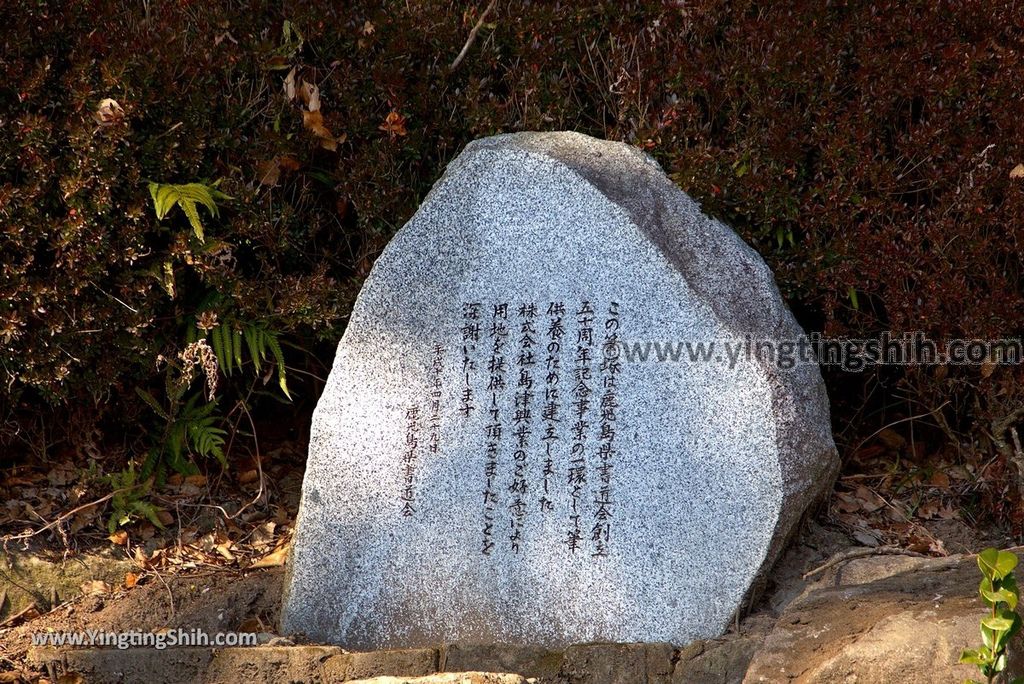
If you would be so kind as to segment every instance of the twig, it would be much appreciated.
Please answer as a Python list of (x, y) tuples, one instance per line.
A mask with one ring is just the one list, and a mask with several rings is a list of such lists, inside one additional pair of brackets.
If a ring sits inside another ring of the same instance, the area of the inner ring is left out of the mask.
[(821, 573), (830, 568), (847, 561), (863, 557), (887, 555), (901, 555), (924, 558), (928, 555), (893, 546), (881, 546), (872, 548), (859, 548), (850, 550), (836, 554), (828, 561), (824, 564), (806, 573), (802, 577), (804, 580)]
[(0, 627), (5, 627), (14, 623), (34, 610), (38, 610), (35, 603), (31, 603), (30, 605), (17, 613), (12, 615), (1, 622), (0, 623)]
[(933, 415), (951, 402), (948, 400), (936, 408), (927, 412), (901, 419), (892, 422), (875, 431), (859, 443), (850, 453), (855, 453), (871, 439), (885, 430), (893, 426), (901, 423), (918, 419), (926, 416)]
[(471, 31), (462, 49), (450, 66), (450, 71), (454, 71), (461, 63), (465, 57), (476, 38), (479, 31), (485, 22), (488, 15), (492, 10), (496, 4), (496, 0), (491, 0), (487, 7), (480, 16), (479, 19)]
[(256, 428), (252, 417), (246, 405), (243, 402), (242, 409), (248, 420), (253, 431), (252, 437), (255, 449), (255, 456), (259, 480), (259, 486), (255, 497), (228, 518), (233, 519), (241, 515), (246, 509), (259, 501), (262, 497), (264, 493), (265, 481), (261, 461), (261, 456), (258, 441)]
[(1022, 449), (1021, 441), (1015, 426), (1009, 429), (1013, 444), (1013, 454), (1012, 459), (1017, 471), (1017, 476), (1018, 493), (1024, 498), (1024, 449)]
[(147, 483), (140, 483), (131, 486), (118, 489), (96, 500), (79, 506), (59, 516), (54, 520), (35, 531), (23, 533), (18, 535), (4, 535), (1, 539), (6, 549), (7, 542), (30, 538), (48, 530), (61, 523), (70, 517), (85, 509), (104, 503), (120, 493), (136, 489), (145, 485)]
[(170, 615), (169, 619), (173, 619), (176, 612), (173, 593), (168, 583), (162, 576), (160, 572), (155, 569), (151, 568), (151, 570), (157, 578), (163, 585), (168, 595), (169, 601)]

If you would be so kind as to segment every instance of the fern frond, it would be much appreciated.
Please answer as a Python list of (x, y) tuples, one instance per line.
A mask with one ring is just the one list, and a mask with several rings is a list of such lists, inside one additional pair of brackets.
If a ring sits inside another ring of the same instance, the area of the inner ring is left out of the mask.
[(140, 398), (156, 412), (159, 417), (165, 420), (169, 419), (167, 412), (160, 405), (158, 401), (149, 392), (139, 387), (135, 387), (136, 392)]
[(286, 376), (286, 370), (283, 352), (279, 342), (275, 333), (269, 331), (265, 331), (265, 338), (266, 346), (271, 350), (278, 367), (278, 382), (281, 389), (288, 399), (292, 398), (287, 387)]
[(263, 359), (265, 359), (265, 349), (261, 341), (262, 336), (261, 331), (251, 324), (244, 326), (244, 335), (246, 344), (249, 354), (253, 361), (257, 375), (261, 373), (261, 364)]
[(222, 324), (212, 329), (210, 335), (211, 343), (220, 368), (224, 371), (225, 375), (229, 374), (230, 370), (225, 355), (223, 340), (221, 333)]
[(232, 342), (233, 354), (235, 366), (241, 369), (243, 361), (242, 356), (242, 335), (240, 331), (237, 331), (232, 328), (230, 332)]
[(199, 215), (197, 205), (202, 205), (215, 219), (219, 214), (218, 201), (231, 200), (230, 196), (216, 189), (219, 180), (211, 186), (202, 183), (172, 184), (149, 183), (149, 189), (157, 218), (161, 221), (175, 205), (180, 206), (186, 216), (195, 235), (200, 242), (205, 242), (204, 228)]

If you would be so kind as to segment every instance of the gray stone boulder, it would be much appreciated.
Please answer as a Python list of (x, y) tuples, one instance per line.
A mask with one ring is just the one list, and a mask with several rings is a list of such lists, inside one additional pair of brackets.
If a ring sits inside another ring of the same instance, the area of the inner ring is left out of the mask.
[(806, 337), (786, 307), (763, 260), (728, 227), (709, 217), (646, 156), (632, 147), (568, 132), (502, 135), (473, 142), (453, 161), (416, 214), (380, 255), (356, 303), (313, 420), (309, 458), (283, 604), (282, 630), (355, 649), (421, 647), (443, 642), (508, 643), (555, 647), (587, 641), (684, 643), (720, 635), (749, 591), (774, 562), (809, 505), (831, 486), (837, 467), (825, 391), (816, 363), (779, 364), (748, 351), (753, 342), (796, 344)]

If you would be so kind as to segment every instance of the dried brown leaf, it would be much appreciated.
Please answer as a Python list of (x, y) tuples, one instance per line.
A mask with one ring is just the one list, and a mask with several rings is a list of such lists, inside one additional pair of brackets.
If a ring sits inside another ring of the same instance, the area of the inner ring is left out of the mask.
[(379, 130), (386, 132), (391, 139), (407, 135), (406, 124), (406, 119), (396, 110), (392, 110), (387, 116), (384, 121), (379, 127)]
[(254, 568), (265, 568), (282, 566), (286, 562), (289, 546), (284, 544), (256, 561), (249, 567)]
[(303, 111), (303, 125), (318, 138), (322, 147), (331, 151), (336, 151), (338, 141), (326, 127), (323, 122), (323, 117), (320, 111)]
[(257, 164), (257, 175), (259, 184), (272, 187), (278, 184), (280, 173), (279, 158), (275, 157), (271, 159)]
[(110, 585), (104, 581), (100, 580), (88, 580), (80, 585), (80, 588), (83, 594), (88, 595), (103, 595), (108, 594), (112, 591)]
[(102, 127), (108, 127), (116, 124), (123, 120), (125, 113), (121, 106), (114, 100), (110, 98), (106, 98), (101, 100), (93, 115), (94, 120)]

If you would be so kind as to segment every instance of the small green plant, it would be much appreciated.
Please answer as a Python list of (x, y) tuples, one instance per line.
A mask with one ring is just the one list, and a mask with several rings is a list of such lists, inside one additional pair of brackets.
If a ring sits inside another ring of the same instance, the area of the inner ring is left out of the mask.
[[(1010, 680), (1005, 672), (1008, 660), (1007, 649), (1009, 642), (1021, 627), (1021, 617), (1016, 611), (1019, 598), (1019, 593), (1013, 569), (1018, 565), (1018, 558), (1014, 553), (987, 548), (978, 555), (978, 564), (983, 576), (979, 588), (980, 597), (990, 609), (990, 615), (981, 620), (980, 628), (982, 636), (983, 646), (977, 649), (967, 649), (962, 652), (959, 662), (976, 665), (988, 684), (998, 681), (1024, 684), (1024, 678), (1017, 677)], [(966, 681), (976, 684), (973, 680)]]
[(113, 473), (107, 477), (109, 484), (113, 490), (113, 494), (111, 498), (112, 512), (108, 520), (108, 531), (112, 533), (119, 527), (124, 526), (136, 521), (141, 517), (146, 519), (159, 529), (164, 527), (159, 518), (160, 509), (146, 499), (149, 493), (152, 483), (152, 479), (144, 479), (140, 481), (133, 464), (129, 463), (128, 467), (120, 472)]
[[(136, 386), (137, 395), (163, 420), (163, 429), (154, 438), (154, 445), (150, 450), (143, 465), (141, 474), (144, 479), (154, 475), (159, 483), (165, 479), (167, 466), (184, 475), (198, 474), (198, 469), (188, 456), (195, 454), (216, 459), (223, 467), (227, 467), (224, 445), (227, 432), (218, 426), (221, 420), (214, 412), (216, 408), (214, 394), (216, 390), (217, 364), (215, 354), (203, 339), (187, 345), (177, 360), (163, 359), (167, 364), (165, 387), (167, 404), (163, 405), (150, 392)], [(199, 370), (206, 376), (205, 392), (199, 391), (185, 397)]]
[[(276, 371), (279, 387), (288, 399), (292, 398), (289, 392), (283, 351), (277, 333), (261, 324), (243, 321), (230, 316), (215, 324), (206, 331), (216, 357), (219, 367), (229, 378), (235, 369), (241, 370), (246, 355), (252, 362), (257, 376), (262, 373), (263, 366), (271, 357), (276, 365)], [(186, 343), (191, 344), (200, 339), (197, 325), (189, 325), (186, 334)]]
[(149, 183), (149, 190), (157, 217), (161, 221), (175, 205), (180, 206), (187, 217), (197, 239), (201, 242), (205, 242), (204, 229), (199, 217), (197, 205), (205, 206), (213, 217), (217, 217), (219, 212), (217, 202), (234, 199), (216, 188), (220, 180), (210, 185), (202, 183), (174, 184)]

